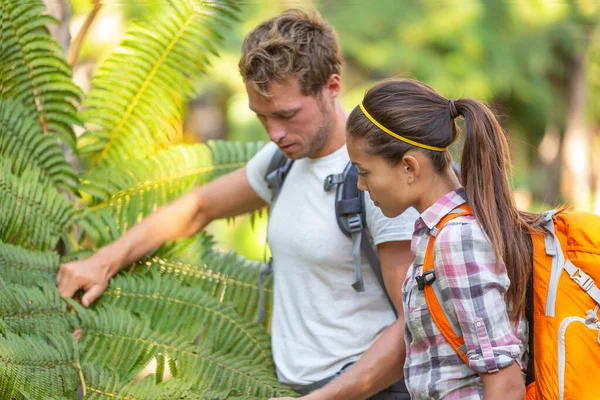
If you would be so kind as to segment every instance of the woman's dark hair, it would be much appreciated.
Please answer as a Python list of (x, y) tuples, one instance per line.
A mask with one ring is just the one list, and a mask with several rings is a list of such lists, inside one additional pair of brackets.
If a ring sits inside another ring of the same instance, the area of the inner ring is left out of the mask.
[[(517, 209), (509, 181), (510, 157), (508, 142), (501, 127), (490, 109), (480, 101), (468, 98), (449, 101), (427, 85), (415, 80), (386, 80), (371, 88), (364, 97), (363, 106), (374, 119), (392, 132), (419, 143), (442, 148), (450, 146), (461, 133), (454, 117), (463, 116), (465, 120), (465, 131), (464, 146), (461, 159), (461, 180), (475, 218), (489, 238), (499, 263), (503, 259), (511, 282), (506, 298), (512, 306), (511, 320), (517, 321), (525, 310), (527, 284), (532, 268), (532, 247), (528, 233), (540, 230), (541, 220), (539, 215), (522, 212)], [(357, 106), (351, 113), (347, 122), (347, 136), (354, 139), (364, 139), (365, 152), (380, 156), (392, 165), (398, 164), (409, 150), (424, 152), (430, 157), (435, 168), (441, 172), (448, 169), (452, 159), (448, 151), (444, 152), (421, 149), (390, 136), (373, 124)]]

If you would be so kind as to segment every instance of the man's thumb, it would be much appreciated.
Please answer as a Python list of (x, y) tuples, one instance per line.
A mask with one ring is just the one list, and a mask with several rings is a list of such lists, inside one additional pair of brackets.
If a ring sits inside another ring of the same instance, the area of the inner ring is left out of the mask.
[(104, 287), (100, 285), (94, 285), (83, 295), (82, 299), (82, 303), (84, 307), (89, 307), (89, 305), (93, 303), (98, 297), (100, 297), (104, 290)]

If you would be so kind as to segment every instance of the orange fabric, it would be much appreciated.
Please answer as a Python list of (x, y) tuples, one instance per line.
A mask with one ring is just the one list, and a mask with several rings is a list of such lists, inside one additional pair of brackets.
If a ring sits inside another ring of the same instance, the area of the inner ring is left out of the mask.
[(537, 398), (536, 388), (536, 384), (537, 383), (533, 382), (526, 387), (526, 395), (524, 400), (536, 400)]
[[(551, 283), (553, 257), (546, 254), (545, 238), (543, 234), (532, 234), (534, 263), (533, 267), (534, 327), (534, 365), (536, 381), (528, 386), (525, 400), (600, 400), (600, 323), (585, 321), (587, 311), (596, 309), (596, 303), (569, 275), (560, 264), (559, 278), (555, 287), (555, 304), (553, 309), (554, 315), (546, 315), (547, 301), (552, 292)], [(570, 260), (574, 265), (593, 279), (596, 286), (600, 288), (600, 216), (584, 213), (560, 213), (555, 216), (554, 226), (565, 260)], [(444, 336), (466, 363), (466, 355), (461, 353), (459, 349), (464, 343), (463, 339), (456, 336), (439, 303), (431, 285), (424, 287), (427, 304), (433, 319)], [(429, 240), (422, 273), (434, 269), (433, 252), (436, 237), (432, 236)], [(472, 212), (468, 207), (461, 206), (465, 212), (458, 214), (449, 214), (436, 225), (438, 233), (447, 222), (461, 215), (467, 215)], [(561, 388), (559, 375), (561, 360), (564, 373)]]
[[(584, 320), (589, 309), (593, 311), (596, 305), (593, 299), (572, 280), (566, 271), (562, 270), (556, 288), (556, 301), (553, 316), (546, 315), (547, 298), (551, 291), (550, 282), (552, 267), (552, 257), (547, 255), (543, 235), (534, 235), (534, 345), (536, 385), (537, 397), (541, 399), (559, 399), (559, 348), (564, 348), (564, 399), (591, 400), (600, 400), (600, 346), (598, 342), (598, 330), (590, 329), (596, 324), (585, 324)], [(573, 264), (594, 279), (596, 286), (600, 287), (600, 216), (583, 213), (562, 213), (557, 215), (554, 224), (556, 234), (560, 242), (565, 259), (569, 259)], [(560, 335), (561, 327), (564, 334)]]
[[(460, 347), (464, 345), (464, 337), (457, 337), (442, 308), (433, 289), (432, 285), (425, 285), (424, 292), (426, 302), (433, 320), (444, 336), (464, 362), (468, 365), (466, 354), (460, 351)], [(434, 248), (436, 236), (431, 236), (429, 239), (425, 256), (422, 274), (430, 270), (434, 270), (434, 262), (433, 258), (434, 252)], [(440, 220), (436, 226), (438, 235), (445, 224), (451, 220), (461, 216), (472, 214), (470, 207), (467, 205), (463, 205), (457, 208), (464, 210), (460, 213), (449, 214)]]

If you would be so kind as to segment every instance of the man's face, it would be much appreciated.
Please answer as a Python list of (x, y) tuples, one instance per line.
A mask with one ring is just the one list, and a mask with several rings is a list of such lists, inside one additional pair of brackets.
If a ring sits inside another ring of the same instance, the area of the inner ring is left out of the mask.
[(327, 102), (322, 93), (317, 96), (307, 96), (302, 94), (299, 82), (295, 79), (288, 79), (282, 82), (273, 82), (269, 87), (272, 97), (268, 99), (262, 96), (248, 84), (246, 84), (250, 109), (254, 111), (267, 132), (271, 141), (275, 142), (287, 158), (294, 159), (316, 156), (329, 137), (332, 126), (333, 105)]

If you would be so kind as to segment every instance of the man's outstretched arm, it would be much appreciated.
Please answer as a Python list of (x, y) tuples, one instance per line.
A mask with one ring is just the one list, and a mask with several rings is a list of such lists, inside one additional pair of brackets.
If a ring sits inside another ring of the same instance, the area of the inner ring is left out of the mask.
[(402, 378), (405, 357), (404, 324), (401, 290), (408, 268), (412, 262), (413, 256), (410, 250), (410, 241), (395, 241), (382, 243), (378, 247), (382, 271), (388, 292), (398, 312), (398, 320), (386, 329), (382, 334), (354, 365), (339, 377), (324, 387), (302, 398), (310, 400), (364, 400), (386, 389)]
[(213, 220), (233, 216), (260, 209), (267, 205), (251, 187), (248, 181), (245, 168), (241, 168), (214, 181), (194, 189), (171, 203), (160, 208), (133, 227), (117, 240), (103, 247), (90, 257), (84, 260), (67, 263), (61, 266), (57, 278), (59, 292), (62, 297), (72, 297), (80, 288), (85, 292), (81, 301), (86, 308), (104, 292), (110, 278), (124, 267), (133, 263), (166, 242), (193, 235), (201, 230)]

